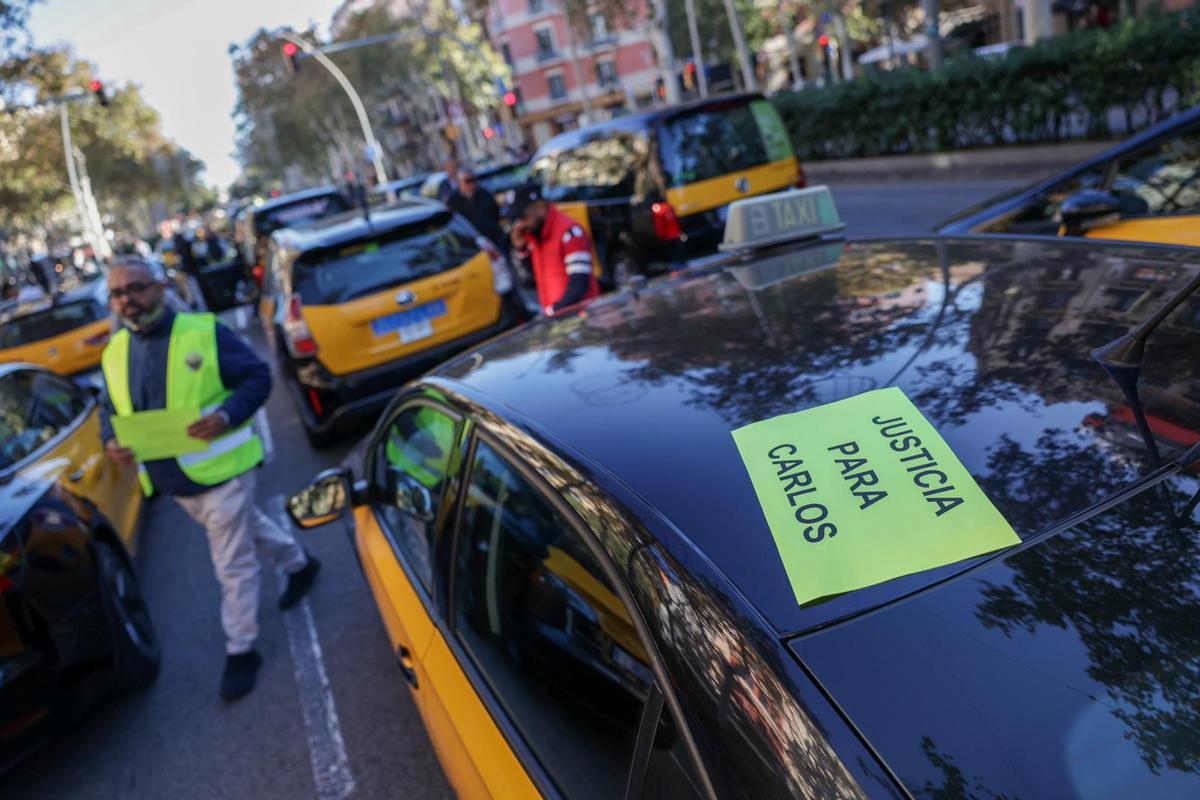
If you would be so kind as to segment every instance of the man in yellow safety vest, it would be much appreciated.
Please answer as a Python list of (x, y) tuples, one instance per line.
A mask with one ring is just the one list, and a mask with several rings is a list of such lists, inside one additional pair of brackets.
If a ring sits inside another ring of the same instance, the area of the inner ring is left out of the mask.
[[(206, 531), (215, 572), (222, 591), (221, 618), (226, 637), (226, 661), (219, 694), (227, 701), (236, 700), (252, 690), (262, 659), (254, 648), (258, 632), (259, 566), (257, 550), (287, 575), (287, 585), (278, 604), (285, 609), (297, 604), (311, 586), (321, 564), (254, 503), (255, 469), (263, 462), (263, 444), (253, 425), (254, 415), (270, 395), (270, 371), (245, 342), (210, 314), (174, 313), (164, 306), (164, 288), (148, 264), (135, 256), (113, 262), (107, 278), (110, 306), (122, 324), (101, 356), (109, 405), (102, 419), (102, 435), (108, 456), (120, 465), (137, 468), (144, 492), (169, 494)], [(137, 464), (134, 453), (117, 442), (109, 418), (158, 409), (177, 410), (200, 409), (201, 416), (187, 428), (187, 435), (210, 443), (204, 451)]]

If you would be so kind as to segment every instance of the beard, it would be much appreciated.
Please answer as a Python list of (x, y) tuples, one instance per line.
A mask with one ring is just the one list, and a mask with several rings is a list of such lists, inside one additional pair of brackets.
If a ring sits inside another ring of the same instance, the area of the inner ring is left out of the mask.
[(154, 326), (162, 316), (165, 310), (164, 306), (160, 304), (152, 308), (139, 308), (131, 312), (128, 316), (124, 314), (119, 315), (122, 323), (136, 331), (144, 331)]

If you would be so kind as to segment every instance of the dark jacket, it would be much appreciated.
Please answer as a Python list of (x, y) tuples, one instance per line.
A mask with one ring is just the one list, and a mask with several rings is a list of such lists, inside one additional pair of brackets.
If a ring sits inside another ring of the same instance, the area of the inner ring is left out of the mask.
[(464, 217), (482, 234), (494, 243), (505, 253), (509, 247), (509, 242), (500, 225), (500, 210), (491, 193), (482, 189), (477, 189), (473, 196), (468, 198), (459, 191), (454, 191), (446, 202), (450, 208)]
[[(223, 324), (217, 323), (218, 366), (223, 384), (234, 392), (219, 408), (228, 415), (231, 426), (235, 427), (250, 419), (268, 398), (272, 384), (269, 368), (239, 336)], [(129, 356), (129, 384), (132, 404), (135, 411), (160, 409), (166, 406), (166, 377), (168, 348), (174, 313), (168, 310), (153, 329), (145, 332), (130, 331)], [(174, 458), (144, 462), (156, 490), (171, 496), (194, 496), (213, 488), (194, 483), (182, 471)], [(110, 417), (115, 413), (110, 400), (106, 400), (100, 416), (102, 442), (114, 438)]]

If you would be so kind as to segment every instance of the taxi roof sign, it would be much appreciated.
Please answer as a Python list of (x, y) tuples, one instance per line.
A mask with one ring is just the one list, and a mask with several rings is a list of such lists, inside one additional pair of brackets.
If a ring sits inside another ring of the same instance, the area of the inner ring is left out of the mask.
[(802, 189), (795, 189), (735, 201), (729, 206), (723, 241), (718, 247), (725, 252), (753, 249), (840, 231), (844, 229), (830, 190), (826, 185)]

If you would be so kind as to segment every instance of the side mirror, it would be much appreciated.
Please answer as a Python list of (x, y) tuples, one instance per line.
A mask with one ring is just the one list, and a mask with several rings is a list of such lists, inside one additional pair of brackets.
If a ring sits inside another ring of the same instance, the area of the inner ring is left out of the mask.
[(318, 474), (303, 488), (291, 496), (286, 503), (288, 514), (298, 527), (307, 529), (326, 524), (342, 517), (351, 506), (352, 486), (352, 476), (349, 469), (343, 467), (327, 470)]
[(433, 499), (430, 490), (413, 476), (394, 465), (389, 465), (387, 469), (389, 487), (392, 491), (392, 501), (399, 510), (421, 521), (431, 523), (434, 519)]
[(1120, 203), (1117, 197), (1108, 191), (1096, 189), (1084, 189), (1070, 195), (1063, 202), (1060, 208), (1061, 219), (1067, 236), (1080, 236), (1092, 229), (1115, 223), (1120, 220)]

